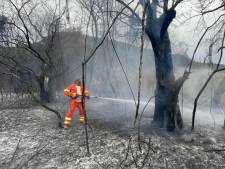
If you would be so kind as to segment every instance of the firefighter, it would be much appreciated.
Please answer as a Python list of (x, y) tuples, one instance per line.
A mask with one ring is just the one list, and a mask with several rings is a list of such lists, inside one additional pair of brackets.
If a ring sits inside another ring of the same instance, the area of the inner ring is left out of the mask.
[[(64, 94), (69, 97), (70, 97), (69, 109), (64, 119), (64, 128), (68, 128), (68, 126), (70, 123), (72, 119), (73, 115), (75, 109), (78, 108), (79, 112), (79, 119), (80, 123), (83, 123), (84, 121), (84, 112), (82, 104), (82, 99), (83, 85), (82, 85), (80, 80), (75, 80), (73, 83), (66, 88), (64, 90)], [(87, 97), (89, 100), (89, 94), (88, 90), (84, 89), (84, 93), (83, 96)]]

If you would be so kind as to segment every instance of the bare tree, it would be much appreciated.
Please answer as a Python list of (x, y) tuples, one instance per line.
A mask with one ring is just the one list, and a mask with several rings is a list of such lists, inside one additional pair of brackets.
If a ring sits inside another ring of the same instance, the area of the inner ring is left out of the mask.
[[(28, 52), (26, 54), (28, 59), (32, 60), (38, 65), (40, 70), (38, 71), (31, 67), (29, 70), (17, 59), (17, 63), (24, 69), (31, 73), (35, 80), (36, 80), (39, 87), (40, 95), (40, 100), (43, 102), (48, 102), (52, 99), (52, 95), (54, 94), (52, 85), (51, 85), (56, 77), (63, 74), (64, 70), (61, 60), (62, 55), (61, 57), (57, 52), (56, 48), (59, 47), (57, 43), (59, 25), (59, 21), (62, 16), (58, 15), (56, 9), (52, 9), (45, 4), (43, 4), (29, 0), (28, 1), (24, 1), (19, 5), (13, 1), (9, 0), (9, 5), (12, 10), (12, 13), (5, 25), (11, 28), (7, 35), (1, 37), (1, 42), (7, 44), (11, 47), (15, 47), (20, 48)], [(7, 57), (12, 59), (14, 56), (7, 56)], [(16, 59), (13, 60), (16, 62)]]
[(225, 32), (225, 24), (224, 20), (225, 14), (225, 1), (223, 0), (217, 1), (199, 0), (200, 5), (200, 9), (202, 18), (209, 17), (210, 14), (216, 16), (215, 20), (211, 25), (206, 27), (196, 47), (192, 57), (192, 60), (189, 66), (189, 72), (191, 69), (192, 65), (196, 52), (200, 45), (200, 44), (206, 36), (207, 33), (212, 32), (213, 35), (210, 41), (209, 46), (209, 52), (207, 57), (209, 57), (209, 62), (212, 62), (213, 48), (217, 47), (217, 52), (219, 56), (216, 66), (212, 66), (212, 71), (198, 93), (194, 101), (194, 105), (192, 119), (192, 130), (194, 130), (195, 122), (195, 118), (198, 102), (199, 99), (206, 88), (210, 81), (214, 76), (217, 73), (225, 70), (224, 66), (220, 65), (224, 54), (223, 52), (224, 48)]
[[(168, 131), (173, 131), (176, 127), (180, 129), (183, 127), (183, 123), (178, 103), (178, 96), (183, 84), (188, 77), (189, 73), (185, 72), (183, 76), (176, 79), (174, 74), (172, 56), (171, 44), (169, 35), (168, 28), (176, 16), (175, 8), (182, 2), (182, 0), (172, 1), (165, 0), (163, 1), (153, 0), (152, 2), (148, 1), (139, 1), (140, 5), (144, 8), (144, 2), (148, 3), (147, 4), (146, 21), (145, 32), (149, 38), (150, 42), (151, 42), (154, 53), (156, 76), (157, 83), (155, 93), (155, 103), (154, 122), (162, 127), (166, 127)], [(135, 17), (140, 20), (139, 16), (131, 7), (127, 7)], [(126, 5), (125, 1), (115, 0), (123, 5)]]
[[(62, 60), (62, 56), (59, 51), (60, 47), (58, 42), (59, 38), (59, 33), (58, 31), (60, 26), (59, 22), (65, 11), (64, 8), (59, 16), (56, 4), (54, 7), (53, 7), (41, 1), (33, 1), (31, 0), (16, 2), (8, 0), (8, 8), (12, 11), (7, 15), (7, 19), (3, 24), (5, 29), (1, 33), (0, 42), (1, 46), (0, 57), (0, 63), (4, 69), (0, 70), (4, 75), (8, 75), (13, 77), (17, 80), (22, 83), (27, 93), (29, 93), (35, 101), (42, 105), (46, 109), (55, 113), (58, 118), (60, 127), (62, 121), (61, 114), (56, 110), (45, 105), (46, 102), (50, 102), (54, 96), (55, 91), (53, 86), (57, 77), (64, 75), (65, 71)], [(23, 77), (24, 73), (29, 74), (31, 78), (25, 79)], [(38, 92), (40, 97), (37, 97), (36, 92)]]

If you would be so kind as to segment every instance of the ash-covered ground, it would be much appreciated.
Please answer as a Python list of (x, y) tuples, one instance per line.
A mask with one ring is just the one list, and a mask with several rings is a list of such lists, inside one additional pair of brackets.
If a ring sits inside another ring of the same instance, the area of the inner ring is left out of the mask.
[[(15, 169), (19, 168), (62, 169), (67, 168), (76, 169), (127, 168), (145, 168), (162, 169), (166, 168), (175, 169), (187, 168), (192, 169), (199, 169), (203, 168), (208, 169), (225, 168), (225, 142), (224, 131), (221, 126), (223, 121), (221, 113), (214, 114), (216, 121), (216, 125), (205, 122), (215, 121), (208, 118), (206, 110), (198, 111), (204, 113), (205, 116), (197, 116), (197, 124), (196, 129), (192, 134), (190, 131), (190, 115), (184, 115), (185, 127), (183, 132), (169, 133), (162, 129), (158, 129), (151, 125), (152, 115), (151, 114), (153, 107), (151, 103), (144, 114), (141, 123), (141, 128), (140, 139), (138, 142), (137, 127), (133, 127), (134, 108), (130, 103), (122, 104), (110, 101), (99, 101), (91, 100), (87, 102), (87, 111), (89, 119), (89, 139), (90, 155), (87, 156), (85, 133), (84, 126), (77, 121), (77, 111), (75, 112), (73, 122), (68, 130), (61, 129), (57, 127), (57, 119), (54, 114), (38, 106), (30, 108), (16, 109), (7, 109), (0, 111), (0, 168), (4, 169), (9, 168)], [(62, 108), (62, 104), (48, 105), (57, 108)], [(68, 105), (65, 105), (62, 111), (66, 111)]]

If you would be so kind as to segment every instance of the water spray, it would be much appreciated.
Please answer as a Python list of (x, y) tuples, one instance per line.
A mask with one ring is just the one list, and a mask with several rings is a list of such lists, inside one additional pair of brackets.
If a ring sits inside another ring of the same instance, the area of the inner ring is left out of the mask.
[[(90, 98), (98, 99), (107, 100), (115, 101), (120, 102), (134, 103), (135, 105), (135, 101), (131, 99), (116, 98), (103, 97), (99, 96), (90, 96)], [(140, 101), (141, 104), (145, 104), (148, 102), (146, 101)], [(152, 102), (151, 104), (153, 104)]]

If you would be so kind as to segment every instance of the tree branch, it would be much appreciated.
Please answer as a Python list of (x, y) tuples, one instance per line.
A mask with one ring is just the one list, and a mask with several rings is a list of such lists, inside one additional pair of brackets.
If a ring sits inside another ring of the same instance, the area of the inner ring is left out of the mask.
[(137, 101), (136, 110), (134, 124), (135, 126), (136, 122), (139, 112), (140, 101), (141, 93), (141, 83), (142, 73), (143, 57), (144, 44), (144, 40), (145, 24), (145, 20), (146, 12), (148, 4), (149, 3), (145, 3), (144, 6), (142, 18), (142, 28), (141, 39), (140, 54), (139, 72), (138, 90), (138, 97)]
[(128, 8), (131, 3), (135, 1), (133, 0), (131, 1), (127, 4), (126, 5), (123, 9), (122, 7), (122, 9), (116, 16), (113, 20), (110, 26), (106, 32), (102, 40), (101, 41), (92, 52), (88, 58), (84, 61), (84, 64), (87, 64), (89, 61), (94, 55), (98, 49), (103, 43), (110, 31), (113, 26), (120, 15), (126, 8)]
[(205, 11), (202, 12), (202, 15), (206, 15), (205, 14), (213, 12), (225, 7), (225, 4), (222, 4), (222, 5), (218, 7), (211, 10)]
[(129, 9), (131, 13), (135, 16), (136, 16), (136, 17), (141, 24), (141, 19), (139, 15), (128, 5), (122, 0), (116, 0), (116, 1), (124, 6), (128, 9)]
[(206, 29), (199, 40), (193, 53), (192, 58), (188, 66), (188, 71), (191, 72), (192, 65), (194, 60), (195, 55), (200, 44), (204, 37), (208, 31), (209, 30), (219, 21), (221, 17), (225, 16), (225, 14), (221, 14), (223, 15), (220, 15), (216, 21), (212, 24), (206, 28)]
[(164, 15), (162, 26), (161, 25), (160, 37), (161, 41), (164, 37), (165, 33), (167, 30), (169, 26), (173, 20), (176, 16), (176, 11), (173, 9), (169, 9), (169, 10), (165, 12), (165, 17)]
[(178, 5), (184, 0), (176, 0), (178, 1), (173, 1), (173, 5), (172, 5), (171, 9), (175, 9), (177, 6)]
[[(197, 95), (194, 102), (194, 106), (192, 114), (192, 130), (191, 128), (192, 132), (194, 130), (195, 118), (196, 111), (197, 107), (198, 101), (201, 95), (207, 86), (210, 81), (217, 72), (220, 72), (225, 70), (225, 68), (220, 68), (219, 70), (220, 63), (223, 56), (223, 50), (221, 50), (220, 57), (215, 70), (212, 72), (206, 81)], [(221, 46), (225, 45), (224, 44), (225, 38), (225, 29), (224, 32), (222, 41), (222, 45)]]

